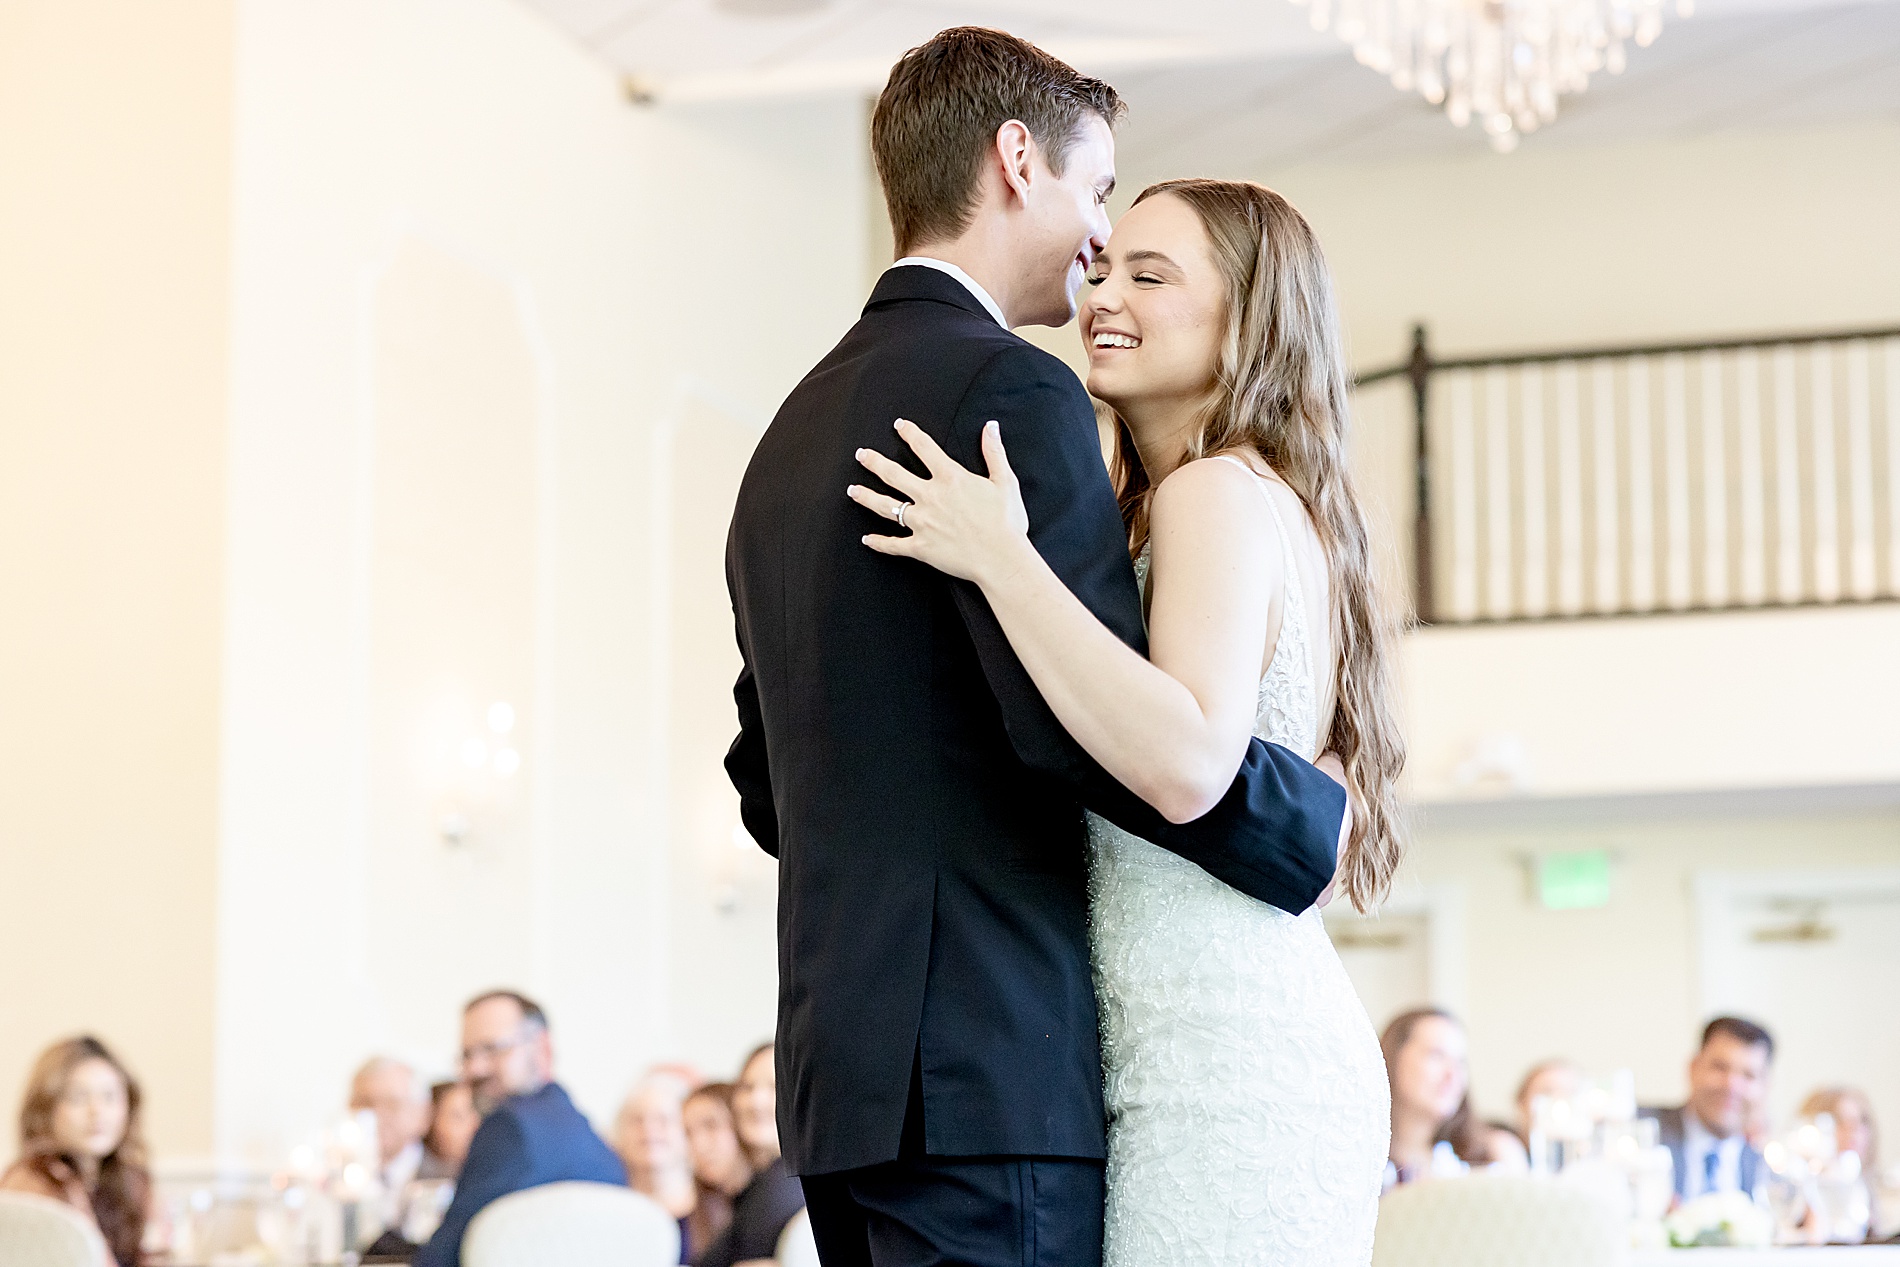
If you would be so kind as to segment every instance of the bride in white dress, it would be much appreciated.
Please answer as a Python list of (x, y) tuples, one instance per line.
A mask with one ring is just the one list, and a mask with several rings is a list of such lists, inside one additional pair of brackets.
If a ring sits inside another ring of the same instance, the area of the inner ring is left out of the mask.
[[(1354, 813), (1334, 885), (1363, 910), (1381, 897), (1401, 854), (1393, 788), (1404, 755), (1390, 703), (1388, 619), (1374, 590), (1366, 527), (1345, 466), (1347, 389), (1330, 279), (1315, 236), (1300, 214), (1270, 189), (1241, 182), (1176, 181), (1145, 190), (1098, 258), (1081, 316), (1093, 395), (1115, 411), (1117, 477), (1149, 616), (1151, 662), (1140, 659), (1093, 618), (1036, 555), (997, 426), (983, 437), (990, 479), (966, 472), (912, 425), (898, 430), (933, 472), (925, 481), (870, 453), (864, 464), (907, 496), (906, 537), (868, 537), (866, 543), (977, 582), (1055, 714), (1102, 766), (1174, 822), (1198, 818), (1226, 792), (1252, 734), (1312, 759), (1323, 749), (1341, 763)], [(1091, 816), (1091, 944), (1101, 1015), (1108, 1139), (1107, 1267), (1316, 1267), (1367, 1264), (1390, 1131), (1387, 1080), (1376, 1037), (1315, 909), (1293, 916), (1238, 893), (1179, 857)], [(855, 488), (854, 498), (892, 516), (893, 499)]]

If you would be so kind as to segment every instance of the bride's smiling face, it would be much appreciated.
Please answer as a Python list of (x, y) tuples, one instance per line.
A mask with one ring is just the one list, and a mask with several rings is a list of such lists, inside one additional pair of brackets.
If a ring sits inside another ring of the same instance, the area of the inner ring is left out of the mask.
[(1137, 204), (1124, 215), (1095, 265), (1080, 313), (1080, 326), (1090, 362), (1087, 390), (1137, 423), (1131, 414), (1152, 414), (1202, 400), (1214, 384), (1226, 319), (1226, 288), (1200, 217), (1185, 201), (1164, 193)]

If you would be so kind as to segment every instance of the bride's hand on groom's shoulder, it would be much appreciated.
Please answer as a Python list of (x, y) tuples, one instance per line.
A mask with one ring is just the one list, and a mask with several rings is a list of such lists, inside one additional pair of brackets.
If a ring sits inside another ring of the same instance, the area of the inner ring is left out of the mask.
[(986, 586), (1001, 578), (1034, 553), (1027, 536), (1028, 518), (1018, 479), (1010, 467), (997, 421), (988, 422), (982, 432), (982, 449), (988, 469), (987, 477), (970, 472), (946, 453), (920, 426), (901, 418), (895, 424), (896, 431), (931, 473), (926, 479), (874, 449), (857, 450), (858, 462), (898, 495), (892, 496), (862, 485), (850, 485), (846, 494), (854, 501), (900, 527), (906, 535), (865, 534), (864, 545), (885, 554), (917, 559), (943, 572)]

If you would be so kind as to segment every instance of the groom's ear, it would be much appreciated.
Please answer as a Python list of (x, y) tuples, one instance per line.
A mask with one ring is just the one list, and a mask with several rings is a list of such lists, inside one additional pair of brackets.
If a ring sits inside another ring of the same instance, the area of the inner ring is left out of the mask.
[(1038, 150), (1034, 136), (1023, 122), (1012, 118), (999, 127), (994, 139), (994, 158), (1011, 202), (1026, 203)]

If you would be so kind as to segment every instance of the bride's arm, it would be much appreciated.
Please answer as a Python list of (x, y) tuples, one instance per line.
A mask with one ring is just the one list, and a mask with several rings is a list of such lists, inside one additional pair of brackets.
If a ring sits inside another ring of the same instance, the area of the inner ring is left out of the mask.
[[(995, 423), (986, 427), (982, 441), (992, 478), (975, 476), (948, 457), (920, 428), (901, 422), (898, 431), (933, 473), (927, 480), (869, 449), (859, 452), (862, 463), (912, 504), (904, 513), (909, 536), (867, 536), (864, 543), (885, 553), (914, 558), (979, 585), (1015, 651), (1060, 722), (1103, 768), (1171, 821), (1181, 824), (1202, 816), (1226, 794), (1247, 750), (1269, 621), (1284, 581), (1273, 525), (1251, 475), (1224, 461), (1196, 461), (1173, 473), (1157, 490), (1151, 514), (1153, 597), (1149, 621), (1152, 662), (1132, 650), (1098, 620), (1047, 565), (1029, 541), (1021, 501)], [(892, 519), (897, 501), (854, 485), (853, 499)]]

